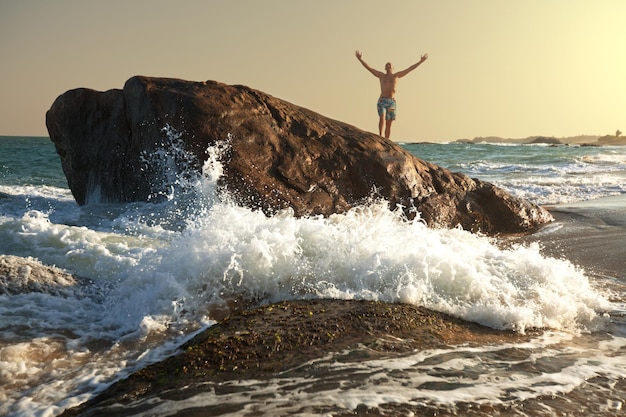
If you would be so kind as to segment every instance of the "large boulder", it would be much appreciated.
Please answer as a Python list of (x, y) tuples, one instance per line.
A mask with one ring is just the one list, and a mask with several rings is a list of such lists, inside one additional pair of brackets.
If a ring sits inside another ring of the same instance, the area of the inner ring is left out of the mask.
[(540, 207), (512, 196), (491, 184), (456, 173), (421, 160), (391, 141), (245, 86), (137, 76), (127, 80), (123, 89), (100, 92), (82, 88), (68, 91), (57, 98), (46, 115), (48, 131), (60, 157), (69, 186), (77, 202), (82, 205), (94, 201), (118, 202), (145, 201), (157, 198), (169, 189), (170, 168), (154, 163), (150, 157), (170, 148), (171, 161), (180, 172), (191, 167), (199, 171), (206, 159), (208, 146), (225, 141), (230, 142), (222, 158), (224, 173), (219, 181), (239, 204), (260, 209), (269, 215), (281, 209), (292, 208), (296, 216), (327, 215), (344, 212), (373, 196), (385, 198), (393, 208), (401, 205), (410, 217), (416, 208), (431, 227), (454, 227), (460, 224), (464, 229), (492, 234), (524, 232), (552, 220), (551, 215)]

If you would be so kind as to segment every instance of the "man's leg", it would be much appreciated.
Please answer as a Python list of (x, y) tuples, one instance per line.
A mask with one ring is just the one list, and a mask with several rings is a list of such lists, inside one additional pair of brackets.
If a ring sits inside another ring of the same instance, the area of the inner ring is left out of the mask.
[(391, 126), (396, 117), (396, 111), (397, 107), (395, 99), (391, 99), (386, 110), (386, 119), (385, 138), (389, 139), (390, 138)]
[(385, 133), (385, 138), (389, 139), (390, 137), (391, 126), (393, 121), (394, 120), (388, 119), (390, 120), (386, 120)]
[(385, 116), (384, 112), (380, 115), (379, 122), (379, 136), (382, 136), (383, 128), (383, 126), (385, 122)]

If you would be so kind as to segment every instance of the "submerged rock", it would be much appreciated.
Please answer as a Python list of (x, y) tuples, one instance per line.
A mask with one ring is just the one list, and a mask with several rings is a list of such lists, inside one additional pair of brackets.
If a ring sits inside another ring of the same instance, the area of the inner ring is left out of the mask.
[[(480, 346), (526, 341), (542, 333), (536, 329), (526, 334), (492, 329), (413, 305), (349, 300), (301, 300), (284, 302), (237, 312), (189, 340), (172, 356), (160, 362), (150, 365), (115, 383), (101, 393), (82, 405), (65, 411), (62, 416), (136, 415), (142, 413), (158, 415), (157, 406), (160, 402), (170, 400), (181, 404), (200, 393), (215, 393), (227, 388), (226, 381), (267, 380), (288, 370), (291, 377), (311, 378), (312, 361), (336, 353), (335, 360), (347, 362), (390, 357), (415, 350), (438, 349), (457, 345)], [(192, 401), (178, 413), (168, 411), (168, 415), (203, 415), (211, 413)]]
[[(456, 173), (421, 160), (391, 141), (245, 86), (231, 86), (212, 81), (200, 82), (136, 76), (128, 80), (123, 89), (100, 92), (82, 88), (68, 91), (56, 99), (46, 116), (48, 131), (60, 157), (69, 186), (77, 202), (82, 205), (92, 201), (122, 202), (148, 201), (167, 194), (172, 184), (168, 179), (190, 169), (200, 172), (210, 146), (227, 141), (228, 146), (221, 160), (224, 172), (219, 184), (228, 190), (237, 203), (272, 214), (279, 210), (289, 208), (298, 216), (325, 215), (344, 212), (372, 197), (385, 198), (392, 208), (401, 207), (410, 218), (418, 211), (430, 227), (462, 227), (467, 230), (492, 234), (525, 232), (552, 220), (551, 215), (540, 207), (512, 196), (491, 184)], [(173, 166), (158, 162), (158, 156), (164, 154)]]

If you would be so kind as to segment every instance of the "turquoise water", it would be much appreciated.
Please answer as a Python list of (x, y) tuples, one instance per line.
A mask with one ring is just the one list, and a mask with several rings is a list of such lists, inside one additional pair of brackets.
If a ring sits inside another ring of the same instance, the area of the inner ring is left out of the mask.
[[(543, 397), (562, 398), (569, 410), (587, 410), (588, 415), (617, 415), (625, 402), (611, 388), (622, 385), (626, 363), (626, 333), (619, 323), (626, 297), (620, 286), (609, 287), (611, 277), (597, 276), (563, 258), (546, 257), (539, 244), (503, 246), (491, 239), (459, 230), (432, 230), (418, 221), (408, 222), (379, 202), (328, 218), (296, 218), (286, 211), (272, 217), (230, 204), (217, 194), (216, 183), (221, 167), (218, 160), (204, 166), (204, 176), (189, 179), (196, 198), (174, 194), (161, 203), (92, 204), (79, 208), (68, 189), (54, 147), (48, 138), (4, 138), (0, 138), (0, 255), (15, 255), (57, 267), (90, 280), (86, 285), (57, 294), (41, 292), (10, 295), (0, 292), (0, 416), (53, 416), (90, 398), (124, 375), (169, 354), (193, 333), (214, 324), (215, 312), (238, 300), (260, 303), (305, 298), (364, 299), (418, 304), (492, 327), (522, 332), (533, 327), (546, 328), (546, 334), (523, 344), (468, 349), (463, 347), (351, 363), (329, 357), (311, 365), (303, 378), (279, 375), (271, 381), (238, 381), (225, 397), (209, 393), (190, 402), (153, 403), (154, 410), (183, 410), (220, 404), (250, 405), (264, 413), (290, 415), (327, 409), (339, 413), (352, 413), (363, 404), (381, 410), (388, 406), (405, 414), (426, 410), (456, 416), (469, 409), (477, 416), (489, 416), (477, 406), (514, 407), (523, 403), (538, 415), (551, 416), (560, 410), (543, 404)], [(557, 147), (512, 145), (403, 144), (417, 156), (456, 171), (493, 182), (518, 195), (543, 204), (583, 202), (625, 193), (626, 148)], [(351, 383), (324, 384), (328, 376)], [(290, 391), (294, 384), (310, 388)], [(256, 403), (253, 398), (276, 398)]]
[(0, 184), (11, 186), (44, 185), (62, 188), (68, 186), (62, 171), (59, 158), (55, 151), (53, 144), (48, 137), (0, 137)]

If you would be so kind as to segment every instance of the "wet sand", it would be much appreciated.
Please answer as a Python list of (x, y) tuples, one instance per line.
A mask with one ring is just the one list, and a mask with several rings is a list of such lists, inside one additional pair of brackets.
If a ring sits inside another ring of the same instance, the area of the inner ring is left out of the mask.
[(532, 235), (520, 239), (525, 242), (539, 242), (542, 246), (542, 253), (556, 258), (565, 259), (582, 268), (591, 276), (610, 279), (622, 284), (626, 284), (626, 195), (620, 195), (585, 202), (546, 207), (555, 217), (555, 222), (545, 226)]

